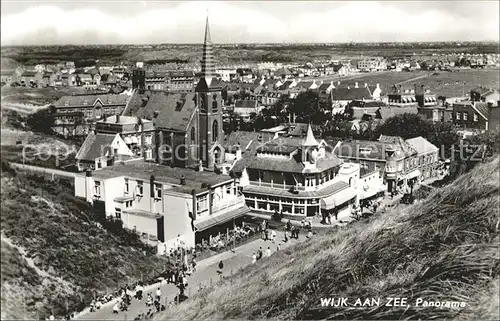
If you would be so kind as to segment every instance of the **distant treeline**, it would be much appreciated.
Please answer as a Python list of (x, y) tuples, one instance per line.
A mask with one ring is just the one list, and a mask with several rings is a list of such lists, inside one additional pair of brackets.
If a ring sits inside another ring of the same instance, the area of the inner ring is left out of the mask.
[(150, 65), (161, 64), (173, 63), (184, 64), (188, 63), (188, 60), (184, 59), (172, 58), (174, 59), (161, 59), (147, 60), (145, 63)]
[(27, 47), (20, 50), (7, 53), (3, 57), (11, 58), (25, 65), (46, 64), (57, 64), (58, 62), (71, 61), (75, 62), (76, 68), (95, 65), (96, 60), (107, 62), (118, 62), (120, 59), (127, 51), (123, 49), (115, 48), (104, 48), (94, 47), (90, 48), (74, 46), (68, 47), (50, 47), (46, 48), (34, 47)]

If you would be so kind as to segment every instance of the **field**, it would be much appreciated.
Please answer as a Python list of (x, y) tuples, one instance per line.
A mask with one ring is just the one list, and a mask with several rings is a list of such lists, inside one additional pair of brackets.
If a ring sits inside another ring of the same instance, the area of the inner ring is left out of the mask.
[(58, 89), (56, 90), (52, 88), (37, 88), (15, 87), (2, 87), (1, 92), (2, 108), (11, 108), (15, 109), (16, 104), (23, 104), (39, 106), (53, 103), (63, 96), (77, 94), (84, 94), (86, 90), (82, 87), (71, 87)]
[(406, 83), (411, 85), (416, 84), (422, 84), (427, 88), (437, 95), (442, 95), (446, 97), (461, 97), (468, 94), (470, 90), (480, 85), (492, 88), (500, 88), (499, 69), (471, 69), (469, 70), (462, 70), (457, 72), (435, 71), (393, 72), (389, 72), (362, 74), (347, 81), (340, 81), (352, 86), (356, 81), (360, 87), (366, 83), (373, 85), (379, 83), (383, 93), (390, 91), (393, 85)]
[[(414, 205), (375, 215), (367, 221), (354, 222), (349, 228), (332, 230), (325, 235), (287, 249), (244, 269), (213, 286), (196, 294), (180, 305), (157, 316), (157, 320), (253, 319), (296, 320), (386, 320), (407, 319), (499, 320), (499, 290), (498, 285), (500, 269), (498, 218), (499, 198), (499, 155), (493, 161), (478, 166), (446, 186), (432, 191), (428, 197)], [(465, 302), (465, 308), (423, 308), (415, 305), (417, 298), (433, 301)], [(353, 299), (349, 307), (322, 306), (321, 298), (342, 297)], [(380, 298), (382, 304), (362, 308), (353, 306), (355, 298)], [(386, 306), (388, 298), (407, 298), (408, 306)]]

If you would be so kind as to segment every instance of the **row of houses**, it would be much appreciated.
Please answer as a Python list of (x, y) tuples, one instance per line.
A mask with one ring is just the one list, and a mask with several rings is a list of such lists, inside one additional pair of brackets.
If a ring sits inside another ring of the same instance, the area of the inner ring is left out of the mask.
[[(405, 141), (397, 137), (382, 137), (377, 141), (355, 141), (347, 142), (316, 140), (310, 125), (296, 124), (285, 135), (269, 132), (235, 132), (223, 139), (215, 141), (215, 145), (224, 150), (224, 158), (215, 166), (227, 169), (217, 172), (200, 166), (197, 171), (185, 166), (169, 167), (155, 161), (133, 156), (127, 148), (127, 132), (109, 132), (109, 126), (117, 126), (123, 123), (137, 124), (137, 119), (127, 118), (109, 118), (101, 126), (108, 126), (107, 133), (101, 127), (96, 128), (97, 133), (90, 134), (76, 157), (81, 161), (82, 155), (95, 156), (95, 169), (75, 179), (75, 195), (92, 203), (98, 212), (122, 220), (124, 226), (139, 233), (148, 242), (157, 246), (159, 255), (165, 253), (173, 246), (179, 234), (190, 247), (218, 233), (251, 211), (270, 216), (277, 212), (290, 219), (301, 220), (309, 216), (323, 215), (328, 213), (343, 218), (349, 217), (353, 206), (389, 191), (414, 185), (421, 180), (435, 177), (438, 173), (438, 149), (421, 137)], [(144, 129), (139, 131), (141, 136), (152, 131)], [(96, 165), (105, 160), (106, 166)]]
[(9, 70), (2, 70), (1, 77), (2, 85), (30, 87), (72, 87), (79, 86), (89, 88), (108, 87), (121, 86), (123, 85), (128, 86), (128, 79), (123, 77), (126, 74), (119, 71), (115, 74), (111, 72), (106, 72), (104, 73), (80, 70), (82, 72), (74, 73), (63, 73), (60, 71), (55, 72), (45, 71), (38, 71), (24, 70), (20, 73)]

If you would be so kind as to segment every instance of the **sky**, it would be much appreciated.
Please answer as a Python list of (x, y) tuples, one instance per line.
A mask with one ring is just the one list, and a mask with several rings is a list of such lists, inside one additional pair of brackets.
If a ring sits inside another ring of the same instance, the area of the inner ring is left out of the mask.
[(96, 0), (78, 1), (47, 1), (1, 0), (1, 45), (111, 44), (201, 43), (203, 39), (205, 19), (208, 11), (212, 41), (216, 43), (240, 43), (285, 42), (289, 43), (336, 42), (394, 42), (427, 41), (499, 41), (499, 1), (293, 1), (100, 1)]

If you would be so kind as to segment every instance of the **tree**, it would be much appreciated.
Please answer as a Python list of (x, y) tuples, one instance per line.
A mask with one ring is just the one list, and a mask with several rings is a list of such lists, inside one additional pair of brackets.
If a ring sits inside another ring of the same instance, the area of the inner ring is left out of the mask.
[(52, 128), (54, 125), (54, 118), (49, 109), (45, 108), (46, 109), (41, 109), (34, 113), (29, 115), (27, 119), (27, 124), (33, 131), (50, 134), (53, 132)]
[(302, 122), (306, 123), (310, 122), (318, 125), (322, 124), (330, 118), (324, 111), (320, 106), (319, 99), (319, 94), (314, 91), (308, 90), (308, 91), (300, 93), (295, 99), (290, 102), (290, 106), (289, 111), (296, 115), (296, 122)]
[(448, 122), (439, 122), (435, 123), (429, 122), (428, 123), (427, 131), (421, 135), (437, 147), (445, 150), (445, 157), (449, 157), (451, 152), (450, 150), (452, 145), (458, 145), (460, 141), (460, 136), (457, 131), (453, 124)]
[(397, 115), (386, 120), (379, 128), (379, 134), (391, 136), (399, 136), (403, 138), (403, 139), (407, 139), (420, 136), (424, 137), (428, 131), (429, 123), (416, 114), (405, 113), (403, 114)]

